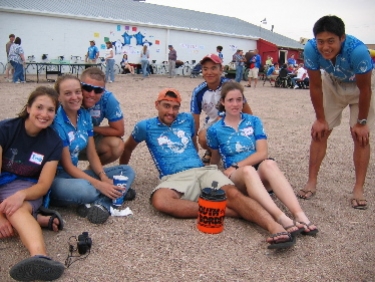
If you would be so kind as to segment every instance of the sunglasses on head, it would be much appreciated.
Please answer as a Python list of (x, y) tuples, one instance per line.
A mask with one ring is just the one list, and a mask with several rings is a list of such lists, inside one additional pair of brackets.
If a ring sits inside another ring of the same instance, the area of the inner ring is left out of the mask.
[(94, 91), (95, 94), (102, 94), (105, 90), (105, 88), (97, 86), (91, 85), (92, 84), (87, 84), (83, 82), (81, 82), (82, 89), (88, 92)]

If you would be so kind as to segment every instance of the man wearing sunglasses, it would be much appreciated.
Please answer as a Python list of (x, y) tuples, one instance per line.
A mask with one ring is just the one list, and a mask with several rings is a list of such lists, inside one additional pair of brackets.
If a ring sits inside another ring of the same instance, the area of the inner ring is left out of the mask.
[[(94, 129), (94, 137), (96, 149), (102, 164), (103, 165), (113, 162), (119, 158), (123, 151), (124, 144), (121, 138), (124, 134), (124, 123), (123, 114), (119, 103), (113, 94), (105, 89), (105, 74), (98, 68), (94, 67), (90, 67), (81, 74), (81, 81), (83, 97), (83, 107), (89, 111), (92, 118)], [(86, 152), (82, 152), (79, 156), (79, 160), (87, 160)], [(108, 119), (108, 125), (100, 126), (100, 125), (104, 119)]]

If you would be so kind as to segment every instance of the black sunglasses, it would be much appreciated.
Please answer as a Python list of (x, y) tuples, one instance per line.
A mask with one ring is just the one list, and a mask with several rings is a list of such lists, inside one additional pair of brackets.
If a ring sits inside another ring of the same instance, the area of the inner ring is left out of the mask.
[(97, 94), (102, 94), (105, 90), (105, 88), (97, 86), (91, 85), (92, 84), (87, 84), (83, 82), (81, 82), (82, 89), (88, 92), (90, 92), (94, 90), (94, 93)]

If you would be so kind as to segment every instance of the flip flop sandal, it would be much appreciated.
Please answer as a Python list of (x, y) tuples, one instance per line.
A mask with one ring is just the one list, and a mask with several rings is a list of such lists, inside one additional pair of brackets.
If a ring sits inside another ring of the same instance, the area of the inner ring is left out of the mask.
[(51, 216), (49, 220), (47, 228), (52, 231), (53, 231), (53, 222), (56, 217), (59, 221), (58, 228), (59, 230), (63, 230), (64, 224), (63, 220), (60, 214), (56, 211), (41, 206), (38, 210), (38, 213), (44, 216)]
[[(352, 208), (360, 210), (366, 210), (368, 208), (367, 203), (367, 200), (365, 199), (360, 199), (352, 198), (351, 201)], [(365, 201), (366, 203), (365, 205), (359, 205), (359, 202), (363, 201), (361, 202)], [(357, 205), (355, 205), (354, 206), (353, 201), (355, 201)]]
[[(306, 194), (302, 195), (297, 194), (297, 198), (298, 197), (305, 200), (309, 200), (315, 196), (316, 192), (316, 191), (307, 190), (303, 189), (300, 189), (300, 192), (302, 192)], [(307, 197), (305, 197), (307, 193), (311, 193), (311, 196), (306, 198)]]
[[(302, 231), (301, 234), (307, 236), (311, 236), (315, 235), (320, 231), (317, 228), (313, 230), (308, 231), (310, 232)], [(303, 223), (305, 222), (301, 222), (299, 223), (305, 225), (309, 230), (309, 228), (312, 224), (313, 226), (314, 224), (310, 222), (309, 224)]]
[(287, 241), (278, 242), (270, 243), (270, 245), (266, 248), (271, 249), (283, 249), (292, 247), (296, 242), (296, 237), (292, 237), (290, 233), (286, 232), (280, 232), (282, 233), (277, 233), (270, 236), (270, 238), (279, 237), (277, 236), (284, 235), (288, 235), (288, 237), (289, 237)]
[(63, 273), (65, 268), (64, 265), (59, 262), (55, 261), (48, 257), (40, 255), (37, 255), (21, 261), (12, 267), (9, 273), (12, 278), (18, 281), (31, 281), (38, 280), (49, 281), (58, 279)]
[(250, 88), (252, 86), (248, 84), (243, 86)]
[[(283, 227), (286, 231), (290, 233), (292, 237), (294, 237), (298, 235), (302, 232), (303, 232), (305, 228), (304, 227), (298, 228), (297, 223), (296, 221), (293, 221), (293, 225), (287, 226), (288, 227)], [(290, 232), (287, 230), (294, 227), (297, 227), (298, 229), (292, 232)]]

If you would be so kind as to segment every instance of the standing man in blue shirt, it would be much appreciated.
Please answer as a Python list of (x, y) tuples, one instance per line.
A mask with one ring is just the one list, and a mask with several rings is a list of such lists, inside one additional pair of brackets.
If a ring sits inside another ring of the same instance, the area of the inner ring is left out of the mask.
[[(92, 120), (93, 126), (95, 146), (102, 165), (104, 165), (116, 161), (121, 155), (123, 151), (123, 142), (121, 138), (124, 134), (124, 119), (120, 104), (116, 98), (112, 93), (105, 89), (105, 74), (99, 68), (91, 67), (83, 71), (81, 75), (81, 80), (83, 99), (82, 103), (83, 107), (89, 111)], [(86, 151), (82, 150), (79, 156), (79, 160), (87, 160)], [(108, 125), (100, 125), (104, 119), (108, 119)]]
[(95, 64), (99, 55), (99, 49), (95, 46), (95, 42), (94, 40), (90, 40), (90, 47), (88, 47), (88, 51), (86, 55), (85, 62), (86, 62), (90, 63)]
[(255, 89), (258, 81), (258, 76), (261, 65), (261, 57), (259, 54), (259, 50), (257, 49), (253, 50), (254, 54), (249, 61), (249, 67), (250, 69), (248, 75), (248, 85), (247, 83), (246, 87), (251, 87), (252, 79), (254, 79), (254, 87)]
[(290, 58), (287, 59), (287, 64), (289, 65), (293, 65), (294, 67), (297, 63), (294, 57), (294, 54), (292, 54)]
[(243, 194), (234, 186), (232, 181), (228, 178), (214, 165), (205, 166), (198, 155), (194, 140), (195, 136), (194, 119), (191, 113), (179, 113), (181, 98), (179, 91), (172, 88), (166, 88), (159, 93), (154, 105), (158, 113), (157, 117), (140, 121), (136, 124), (132, 133), (125, 143), (124, 152), (120, 159), (120, 164), (127, 164), (133, 151), (140, 142), (145, 141), (161, 178), (160, 182), (152, 192), (150, 201), (156, 210), (178, 218), (197, 218), (199, 207), (197, 201), (203, 188), (211, 187), (212, 181), (216, 181), (219, 187), (226, 191), (227, 201), (226, 217), (240, 217), (259, 225), (273, 234), (266, 241), (271, 245), (267, 248), (287, 248), (293, 246), (295, 242), (290, 233), (281, 225), (259, 204), (247, 195)]
[[(353, 36), (345, 34), (345, 24), (338, 16), (324, 16), (317, 21), (313, 28), (314, 38), (308, 41), (304, 49), (305, 64), (310, 80), (310, 96), (316, 115), (316, 119), (312, 126), (311, 133), (312, 139), (310, 149), (309, 172), (309, 180), (303, 189), (299, 191), (298, 196), (304, 199), (309, 199), (315, 195), (316, 191), (318, 173), (327, 148), (327, 140), (334, 127), (340, 124), (343, 110), (349, 105), (350, 117), (349, 124), (354, 146), (354, 151), (353, 155), (356, 179), (351, 200), (351, 206), (356, 209), (367, 209), (367, 202), (364, 196), (364, 186), (370, 155), (370, 132), (369, 125), (374, 125), (374, 100), (371, 96), (375, 88), (374, 85), (375, 77), (370, 56), (366, 46), (359, 40)], [(322, 76), (320, 69), (325, 70)]]

